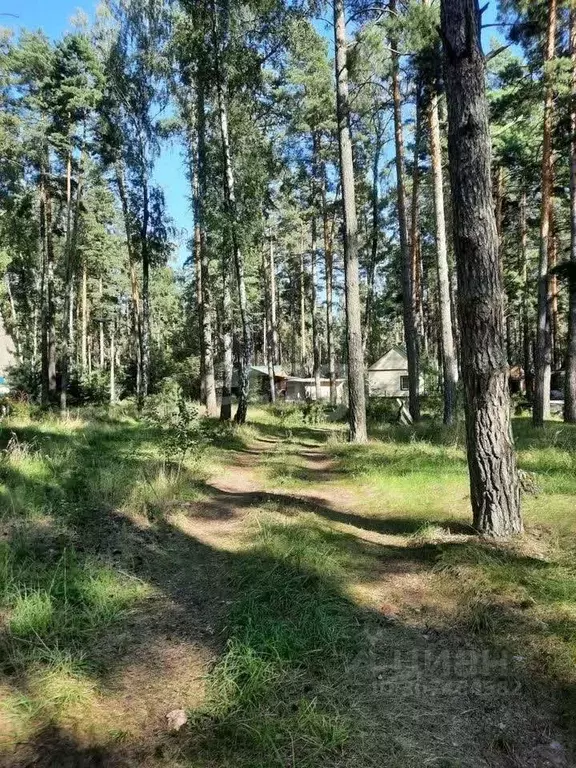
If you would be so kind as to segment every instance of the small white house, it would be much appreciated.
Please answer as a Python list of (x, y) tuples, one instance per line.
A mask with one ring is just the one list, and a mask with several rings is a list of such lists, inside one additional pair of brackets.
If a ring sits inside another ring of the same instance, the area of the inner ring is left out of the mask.
[[(368, 368), (368, 390), (370, 395), (384, 397), (407, 397), (409, 392), (409, 382), (407, 358), (405, 351), (400, 347), (395, 346)], [(420, 393), (424, 391), (424, 384), (423, 377), (420, 377)]]
[[(307, 378), (291, 376), (286, 379), (286, 401), (299, 402), (310, 400), (316, 400), (316, 388), (314, 378)], [(330, 380), (326, 378), (321, 378), (320, 383), (320, 400), (330, 400)], [(345, 384), (344, 379), (336, 379), (336, 402), (340, 403), (344, 402), (345, 396)]]

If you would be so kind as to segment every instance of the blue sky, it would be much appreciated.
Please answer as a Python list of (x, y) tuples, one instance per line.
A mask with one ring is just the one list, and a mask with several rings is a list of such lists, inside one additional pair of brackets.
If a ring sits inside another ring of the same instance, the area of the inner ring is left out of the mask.
[[(98, 0), (0, 0), (0, 12), (14, 14), (17, 18), (10, 16), (0, 16), (0, 25), (17, 29), (22, 27), (33, 30), (42, 29), (50, 38), (57, 38), (70, 28), (69, 21), (79, 9), (92, 16)], [(158, 162), (155, 174), (157, 182), (164, 190), (168, 210), (178, 230), (188, 230), (179, 237), (180, 244), (178, 261), (181, 262), (186, 256), (186, 241), (191, 231), (191, 219), (188, 184), (185, 176), (180, 147), (166, 145)]]
[[(42, 29), (49, 37), (58, 38), (70, 27), (69, 21), (80, 8), (92, 16), (98, 0), (1, 0), (0, 12), (14, 16), (0, 16), (0, 25), (15, 28)], [(158, 162), (155, 175), (157, 183), (164, 189), (168, 211), (181, 235), (178, 261), (182, 261), (186, 254), (186, 241), (191, 231), (191, 216), (188, 184), (185, 175), (180, 146), (166, 146)], [(492, 0), (484, 19), (486, 24), (495, 21), (497, 7), (496, 0)], [(490, 28), (485, 36), (485, 43), (498, 31)]]

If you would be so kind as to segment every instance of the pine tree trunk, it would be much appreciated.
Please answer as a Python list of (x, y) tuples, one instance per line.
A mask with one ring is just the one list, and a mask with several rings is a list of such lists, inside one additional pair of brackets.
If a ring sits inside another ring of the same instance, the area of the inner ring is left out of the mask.
[(197, 209), (199, 195), (197, 173), (197, 154), (196, 157), (190, 160), (190, 169), (192, 181), (192, 192), (194, 215), (194, 226), (193, 249), (196, 308), (196, 314), (193, 325), (198, 333), (199, 337), (200, 354), (199, 358), (200, 380), (200, 402), (206, 404), (205, 374), (205, 355), (203, 331), (202, 290), (201, 249), (201, 235), (200, 224)]
[(552, 142), (554, 115), (554, 99), (553, 76), (549, 69), (551, 63), (555, 56), (557, 17), (557, 0), (548, 0), (548, 13), (546, 43), (544, 57), (545, 77), (545, 88), (542, 165), (542, 202), (540, 236), (540, 254), (538, 276), (538, 294), (535, 387), (533, 410), (533, 422), (535, 427), (543, 427), (545, 420), (550, 417), (551, 340), (551, 331), (549, 299), (550, 220), (552, 203), (554, 162)]
[(363, 340), (363, 352), (366, 357), (371, 327), (375, 284), (376, 268), (380, 232), (379, 197), (379, 185), (380, 163), (382, 144), (381, 126), (379, 124), (374, 139), (374, 155), (372, 165), (371, 214), (370, 249), (370, 259), (367, 272), (367, 288), (365, 310)]
[(270, 232), (268, 259), (264, 253), (265, 277), (267, 296), (268, 341), (269, 368), (270, 382), (270, 401), (275, 403), (276, 399), (275, 366), (278, 362), (277, 357), (278, 344), (277, 333), (276, 285), (275, 268), (274, 245), (272, 235)]
[(44, 169), (40, 168), (39, 197), (39, 228), (42, 258), (40, 285), (40, 344), (41, 366), (41, 403), (45, 408), (49, 402), (48, 371), (48, 338), (47, 334), (48, 322), (47, 287), (48, 254), (46, 224), (46, 182)]
[(55, 400), (57, 389), (56, 362), (56, 330), (55, 325), (56, 321), (54, 275), (55, 265), (52, 212), (52, 200), (49, 185), (45, 186), (45, 225), (46, 247), (46, 326), (45, 330), (47, 350), (46, 354), (47, 386), (48, 401), (51, 402)]
[(222, 265), (222, 338), (223, 358), (222, 381), (222, 393), (220, 415), (220, 419), (224, 421), (230, 421), (232, 417), (232, 395), (233, 373), (233, 351), (232, 328), (232, 304), (230, 286), (230, 280), (228, 259), (223, 256)]
[[(406, 197), (404, 181), (404, 147), (400, 85), (398, 42), (391, 36), (390, 41), (391, 52), (393, 109), (394, 119), (396, 176), (398, 219), (400, 234), (400, 245), (402, 268), (403, 313), (404, 331), (408, 364), (409, 390), (409, 408), (412, 418), (416, 423), (420, 418), (419, 383), (419, 349), (416, 326), (415, 309), (413, 298), (414, 294), (412, 283), (412, 265), (408, 237), (406, 206)], [(397, 0), (391, 0), (390, 9), (395, 12)]]
[(330, 388), (330, 402), (332, 406), (337, 404), (335, 352), (333, 337), (333, 243), (329, 228), (326, 186), (326, 165), (322, 162), (321, 181), (321, 187), (324, 253), (326, 304), (326, 340), (328, 363), (328, 373)]
[(421, 275), (422, 271), (421, 256), (420, 217), (420, 205), (419, 201), (420, 187), (420, 150), (422, 130), (421, 98), (421, 88), (418, 82), (416, 100), (416, 114), (414, 140), (414, 154), (412, 184), (411, 226), (410, 249), (412, 303), (414, 314), (414, 320), (416, 333), (424, 342), (424, 327), (423, 304)]
[(491, 185), (491, 150), (486, 95), (484, 59), (480, 44), (480, 17), (478, 0), (443, 0), (441, 10), (449, 125), (449, 151), (456, 261), (458, 273), (462, 366), (464, 385), (468, 460), (474, 525), (483, 535), (502, 536), (522, 532), (519, 484), (511, 428), (508, 374), (503, 327), (503, 289)]
[(307, 376), (307, 354), (306, 331), (306, 313), (305, 286), (304, 237), (303, 224), (302, 226), (299, 259), (299, 277), (298, 281), (299, 289), (299, 311), (300, 333), (300, 375)]
[(214, 361), (214, 344), (212, 322), (212, 298), (205, 217), (205, 202), (207, 195), (207, 167), (206, 144), (205, 104), (203, 79), (199, 76), (196, 90), (197, 100), (197, 185), (198, 193), (195, 198), (195, 222), (197, 222), (199, 233), (199, 241), (201, 292), (200, 297), (201, 301), (200, 314), (202, 329), (203, 374), (205, 402), (208, 416), (215, 417), (218, 412), (216, 393)]
[(274, 302), (274, 297), (270, 273), (273, 262), (273, 242), (270, 234), (269, 240), (270, 256), (263, 249), (262, 260), (262, 272), (264, 307), (263, 348), (265, 363), (267, 365), (269, 385), (269, 402), (274, 403), (276, 399), (275, 374), (274, 365), (275, 359), (274, 350), (275, 346), (272, 316), (272, 305)]
[(318, 402), (322, 399), (321, 384), (321, 355), (317, 298), (317, 223), (316, 216), (313, 214), (312, 223), (311, 256), (311, 286), (312, 294), (311, 298), (312, 308), (312, 336), (313, 358), (313, 375), (315, 387), (315, 398)]
[(87, 267), (85, 261), (83, 262), (82, 277), (82, 302), (81, 313), (82, 317), (81, 330), (81, 349), (82, 371), (85, 375), (88, 365), (88, 348), (87, 344), (88, 330), (88, 308), (87, 285)]
[(14, 343), (15, 355), (20, 361), (22, 358), (22, 348), (20, 340), (17, 312), (11, 288), (9, 273), (5, 272), (5, 280), (6, 290), (9, 302), (11, 321), (11, 336)]
[(115, 319), (112, 323), (110, 334), (110, 403), (113, 404), (116, 402), (116, 375), (115, 377), (116, 369), (116, 323)]
[(450, 425), (454, 423), (456, 415), (458, 368), (453, 335), (453, 326), (447, 241), (442, 162), (442, 156), (439, 115), (438, 95), (435, 91), (431, 97), (429, 116), (430, 145), (436, 232), (438, 291), (440, 317), (444, 407), (444, 424)]
[(141, 183), (143, 200), (142, 221), (140, 235), (140, 243), (142, 263), (142, 317), (141, 340), (141, 390), (139, 403), (141, 407), (143, 399), (149, 394), (150, 376), (150, 259), (148, 233), (150, 212), (149, 207), (150, 203), (149, 196), (148, 180), (144, 172), (141, 179)]
[(272, 235), (270, 235), (269, 262), (269, 286), (270, 296), (271, 350), (272, 360), (274, 364), (280, 364), (279, 353), (279, 344), (277, 320), (277, 297), (276, 270), (274, 250), (274, 245)]
[(350, 121), (346, 30), (344, 0), (333, 0), (334, 9), (335, 60), (337, 92), (337, 114), (341, 181), (344, 219), (344, 244), (348, 383), (350, 442), (361, 443), (367, 442), (366, 414), (360, 297), (359, 286), (358, 241), (355, 187)]
[(558, 261), (558, 242), (554, 219), (554, 212), (552, 207), (551, 211), (549, 265), (549, 273), (551, 273), (549, 281), (550, 332), (551, 338), (551, 361), (552, 371), (558, 370), (559, 362), (559, 353), (558, 344), (559, 328), (558, 305), (558, 280), (557, 275), (553, 273)]
[[(100, 319), (98, 322), (99, 332), (99, 367), (102, 372), (105, 366), (105, 335), (104, 320)], [(99, 282), (99, 296), (101, 304), (103, 300), (103, 284), (102, 277), (100, 277)]]
[(533, 396), (533, 383), (531, 350), (532, 346), (532, 325), (530, 321), (530, 286), (528, 276), (527, 250), (528, 242), (527, 211), (527, 202), (526, 193), (522, 192), (520, 207), (520, 244), (523, 288), (522, 295), (522, 326), (523, 348), (523, 364), (525, 380), (526, 393), (527, 397), (531, 400)]
[(69, 318), (70, 289), (72, 281), (72, 256), (71, 252), (72, 232), (72, 194), (71, 190), (72, 174), (72, 155), (70, 150), (67, 157), (66, 190), (66, 235), (64, 249), (64, 283), (63, 287), (64, 297), (64, 304), (62, 316), (61, 361), (60, 406), (60, 412), (63, 417), (67, 411), (67, 396), (69, 361), (69, 329), (67, 325)]
[[(242, 333), (242, 349), (238, 383), (238, 406), (235, 418), (236, 423), (244, 424), (247, 416), (250, 374), (252, 359), (252, 332), (248, 309), (248, 303), (246, 289), (244, 257), (240, 247), (235, 189), (235, 182), (230, 143), (226, 97), (226, 73), (222, 56), (217, 24), (217, 10), (214, 2), (212, 2), (212, 17), (215, 60), (215, 75), (224, 172), (224, 189), (231, 235)], [(226, 5), (224, 15), (224, 30), (226, 35), (228, 10)]]
[(291, 339), (290, 357), (291, 365), (291, 374), (294, 376), (298, 374), (297, 359), (297, 335), (296, 331), (297, 313), (297, 293), (298, 291), (296, 281), (292, 280), (290, 287), (290, 317)]
[[(136, 398), (139, 403), (141, 396), (141, 382), (142, 364), (141, 355), (142, 347), (141, 336), (142, 324), (140, 294), (137, 275), (135, 253), (134, 255), (130, 213), (126, 188), (124, 169), (119, 161), (115, 164), (116, 179), (123, 216), (125, 231), (131, 289), (131, 311), (132, 317), (131, 328), (133, 336), (133, 348), (135, 352), (136, 376)], [(86, 366), (86, 327), (83, 320), (82, 357), (84, 371)]]
[[(33, 310), (33, 319), (32, 342), (32, 346), (31, 359), (33, 367), (36, 368), (38, 357), (38, 307), (35, 303)], [(42, 300), (40, 297), (40, 303)]]
[[(571, 0), (570, 19), (570, 46), (572, 73), (571, 92), (571, 105), (570, 109), (571, 121), (570, 167), (570, 226), (571, 231), (570, 250), (570, 258), (572, 269), (576, 272), (576, 0)], [(565, 399), (564, 417), (566, 422), (576, 423), (576, 278), (570, 281), (569, 309), (568, 316), (568, 345), (566, 359)]]

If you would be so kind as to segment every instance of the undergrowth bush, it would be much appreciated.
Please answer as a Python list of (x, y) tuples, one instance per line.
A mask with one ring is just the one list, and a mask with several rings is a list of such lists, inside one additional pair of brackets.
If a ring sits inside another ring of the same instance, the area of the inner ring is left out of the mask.
[(278, 418), (281, 424), (286, 427), (297, 426), (302, 423), (307, 424), (317, 424), (325, 422), (329, 413), (333, 412), (334, 408), (329, 404), (323, 401), (318, 401), (310, 400), (302, 402), (279, 402), (270, 406), (269, 410), (274, 417)]
[(179, 470), (186, 459), (196, 461), (200, 460), (209, 444), (209, 439), (199, 412), (198, 404), (186, 399), (179, 384), (173, 380), (167, 380), (163, 385), (159, 394), (147, 398), (142, 417), (159, 430), (161, 446), (167, 461), (177, 462)]
[(379, 422), (386, 422), (393, 423), (397, 421), (399, 407), (395, 399), (385, 397), (373, 396), (369, 396), (367, 403), (367, 417), (370, 421)]

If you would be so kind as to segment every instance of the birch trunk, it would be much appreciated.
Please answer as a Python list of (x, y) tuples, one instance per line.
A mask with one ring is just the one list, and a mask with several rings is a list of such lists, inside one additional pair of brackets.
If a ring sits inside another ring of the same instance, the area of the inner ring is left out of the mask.
[(200, 311), (203, 360), (203, 374), (205, 401), (208, 416), (215, 417), (218, 411), (216, 395), (214, 360), (214, 346), (212, 320), (212, 296), (210, 278), (209, 258), (206, 229), (205, 202), (207, 195), (207, 166), (206, 143), (205, 100), (203, 78), (199, 76), (197, 86), (197, 170), (196, 174), (197, 182), (197, 194), (195, 200), (195, 219), (198, 223), (199, 236), (200, 276), (201, 289), (200, 296)]
[(437, 266), (443, 379), (444, 415), (443, 419), (446, 426), (454, 423), (456, 415), (458, 368), (453, 335), (453, 325), (447, 243), (441, 144), (439, 116), (438, 93), (434, 92), (431, 97), (429, 116), (430, 143), (436, 234)]
[[(215, 75), (224, 172), (224, 189), (231, 234), (242, 334), (242, 349), (238, 382), (239, 394), (237, 411), (235, 417), (236, 423), (242, 424), (246, 422), (249, 393), (249, 379), (252, 360), (252, 332), (248, 309), (248, 303), (246, 290), (244, 257), (240, 247), (237, 216), (235, 181), (230, 143), (226, 97), (227, 77), (221, 49), (221, 43), (218, 31), (216, 6), (212, 1), (212, 17), (215, 58)], [(224, 32), (227, 32), (228, 7), (226, 2), (223, 15), (224, 19)]]

